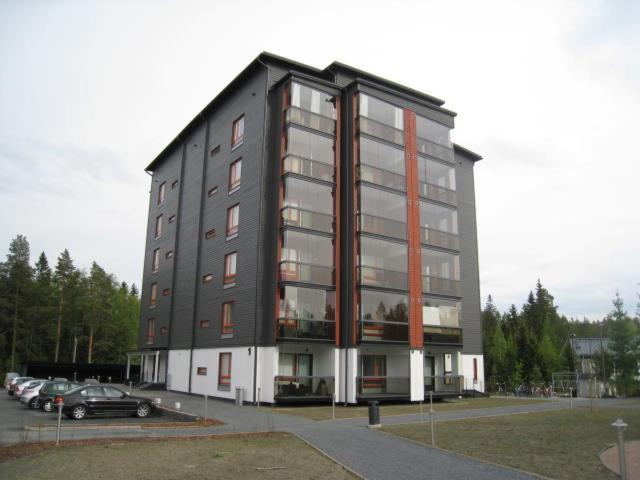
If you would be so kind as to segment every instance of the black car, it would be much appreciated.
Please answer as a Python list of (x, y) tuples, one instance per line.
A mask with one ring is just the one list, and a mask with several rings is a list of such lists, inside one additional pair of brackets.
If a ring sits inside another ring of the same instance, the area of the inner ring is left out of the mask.
[(151, 414), (155, 407), (150, 399), (132, 396), (110, 385), (87, 385), (54, 397), (54, 403), (64, 402), (63, 412), (69, 419), (80, 420), (89, 415), (105, 415), (109, 416), (127, 414), (134, 415), (140, 418), (144, 418)]
[(82, 386), (82, 383), (64, 381), (60, 382), (51, 381), (53, 382), (47, 382), (41, 389), (39, 393), (37, 402), (38, 406), (46, 412), (53, 412), (53, 401), (56, 395), (65, 393), (68, 391), (76, 388)]

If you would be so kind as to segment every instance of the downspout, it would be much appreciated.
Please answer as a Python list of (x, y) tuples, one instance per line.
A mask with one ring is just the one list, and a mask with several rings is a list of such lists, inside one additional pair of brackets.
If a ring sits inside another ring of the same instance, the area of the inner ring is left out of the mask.
[[(268, 124), (267, 120), (268, 114), (268, 104), (269, 82), (270, 71), (267, 65), (257, 57), (257, 62), (261, 64), (266, 70), (265, 91), (264, 102), (263, 125), (262, 154), (262, 158), (260, 164), (260, 199), (258, 223), (259, 232), (258, 233), (258, 242), (263, 234), (262, 221), (264, 202), (262, 197), (264, 190), (264, 168), (265, 158), (268, 156), (266, 150), (266, 139), (268, 128)], [(256, 295), (255, 301), (254, 322), (254, 345), (253, 352), (254, 358), (253, 381), (253, 403), (257, 404), (257, 366), (258, 362), (257, 358), (258, 354), (257, 326), (258, 312), (258, 299)], [(258, 248), (257, 257), (256, 268), (261, 268), (261, 248)], [(256, 274), (256, 294), (258, 291), (258, 284), (260, 276)]]

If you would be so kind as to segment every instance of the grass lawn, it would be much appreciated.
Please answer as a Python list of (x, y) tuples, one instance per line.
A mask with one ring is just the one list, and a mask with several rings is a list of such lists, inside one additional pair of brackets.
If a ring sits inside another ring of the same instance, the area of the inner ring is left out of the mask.
[[(436, 443), (438, 447), (496, 463), (526, 470), (553, 478), (595, 480), (618, 478), (601, 465), (598, 455), (600, 451), (616, 442), (616, 433), (610, 425), (617, 418), (623, 418), (629, 426), (625, 433), (625, 440), (640, 439), (640, 409), (620, 408), (599, 408), (591, 412), (587, 406), (570, 410), (523, 414), (436, 423)], [(430, 445), (430, 431), (427, 424), (409, 424), (384, 427), (385, 431)]]
[(179, 480), (245, 478), (276, 479), (326, 479), (351, 479), (355, 477), (294, 436), (286, 434), (267, 434), (263, 435), (232, 436), (195, 439), (171, 439), (152, 441), (120, 441), (116, 439), (91, 445), (75, 445), (49, 448), (42, 450), (36, 448), (28, 455), (0, 462), (2, 480), (19, 479), (29, 479), (80, 478), (105, 480), (110, 479)]
[[(519, 405), (530, 403), (538, 403), (545, 400), (506, 398), (467, 398), (438, 402), (434, 402), (434, 411), (439, 412), (458, 410), (486, 408)], [(273, 411), (277, 413), (299, 416), (318, 421), (333, 419), (331, 406), (308, 406), (274, 407)], [(380, 409), (380, 417), (395, 415), (420, 414), (420, 404), (406, 404), (381, 404)], [(339, 419), (368, 417), (368, 406), (350, 406), (346, 407), (336, 405), (336, 418)], [(423, 406), (423, 412), (427, 412), (429, 407), (427, 402)]]

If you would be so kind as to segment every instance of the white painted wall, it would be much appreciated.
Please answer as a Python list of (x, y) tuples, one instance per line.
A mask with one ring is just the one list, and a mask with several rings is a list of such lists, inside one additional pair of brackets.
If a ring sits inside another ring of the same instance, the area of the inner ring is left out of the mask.
[[(244, 400), (251, 403), (253, 397), (253, 347), (237, 347), (233, 348), (205, 349), (194, 349), (193, 353), (191, 393), (230, 399), (235, 399), (235, 387), (243, 387), (245, 391)], [(231, 363), (231, 384), (229, 391), (218, 388), (218, 373), (219, 353), (228, 352), (232, 354)], [(197, 375), (197, 370), (200, 366), (207, 368), (207, 375)], [(248, 353), (251, 348), (251, 354)]]
[(343, 374), (344, 370), (341, 367), (341, 358), (343, 354), (344, 349), (335, 348), (333, 349), (335, 378), (334, 381), (334, 394), (337, 403), (341, 397), (343, 388)]
[(345, 360), (347, 363), (347, 382), (346, 401), (349, 403), (356, 403), (356, 378), (358, 374), (358, 363), (359, 357), (357, 348), (350, 348), (346, 350), (345, 356)]
[[(485, 391), (484, 378), (484, 359), (483, 355), (476, 355), (462, 354), (462, 373), (465, 378), (465, 389), (475, 389), (483, 392)], [(474, 383), (473, 374), (474, 376), (473, 363), (473, 358), (477, 359), (477, 382)]]
[(185, 349), (183, 350), (169, 350), (168, 361), (167, 379), (166, 381), (168, 390), (184, 392), (188, 392), (189, 361), (190, 357), (190, 350)]
[(411, 401), (422, 401), (424, 398), (424, 361), (423, 350), (419, 349), (412, 349), (409, 356), (410, 376), (410, 385)]
[(260, 389), (260, 402), (273, 403), (275, 394), (274, 389), (274, 381), (278, 371), (278, 347), (258, 347), (258, 359), (257, 370), (258, 386)]

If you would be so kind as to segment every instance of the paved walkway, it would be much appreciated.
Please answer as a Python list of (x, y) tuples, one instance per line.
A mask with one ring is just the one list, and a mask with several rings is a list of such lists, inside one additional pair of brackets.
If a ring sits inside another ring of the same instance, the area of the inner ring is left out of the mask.
[[(361, 418), (320, 422), (278, 413), (269, 407), (256, 408), (251, 406), (238, 407), (229, 402), (209, 399), (207, 403), (207, 416), (226, 422), (223, 426), (207, 428), (180, 428), (162, 429), (129, 427), (125, 429), (113, 428), (95, 430), (67, 428), (62, 431), (62, 440), (75, 439), (126, 437), (140, 438), (151, 437), (216, 435), (228, 433), (281, 431), (294, 433), (331, 457), (347, 466), (362, 477), (373, 480), (394, 478), (413, 479), (523, 479), (536, 478), (530, 475), (428, 447), (366, 427), (368, 420)], [(436, 413), (436, 421), (441, 421), (568, 408), (568, 401), (559, 400), (554, 402), (544, 402), (506, 407), (455, 411)], [(134, 391), (133, 394), (162, 398), (163, 405), (172, 406), (178, 400), (181, 404), (181, 409), (202, 416), (204, 412), (204, 397), (171, 392)], [(20, 441), (42, 441), (55, 439), (55, 431), (27, 431), (15, 429), (17, 431), (5, 431), (0, 438), (0, 442), (6, 443)], [(419, 421), (419, 415), (382, 417), (383, 424), (394, 424)]]
[[(627, 479), (632, 480), (636, 480), (640, 479), (640, 440), (634, 440), (636, 441), (625, 442), (625, 449), (624, 447), (627, 467)], [(600, 454), (600, 459), (604, 465), (618, 475), (620, 474), (619, 461), (619, 450), (617, 445), (606, 450)]]

